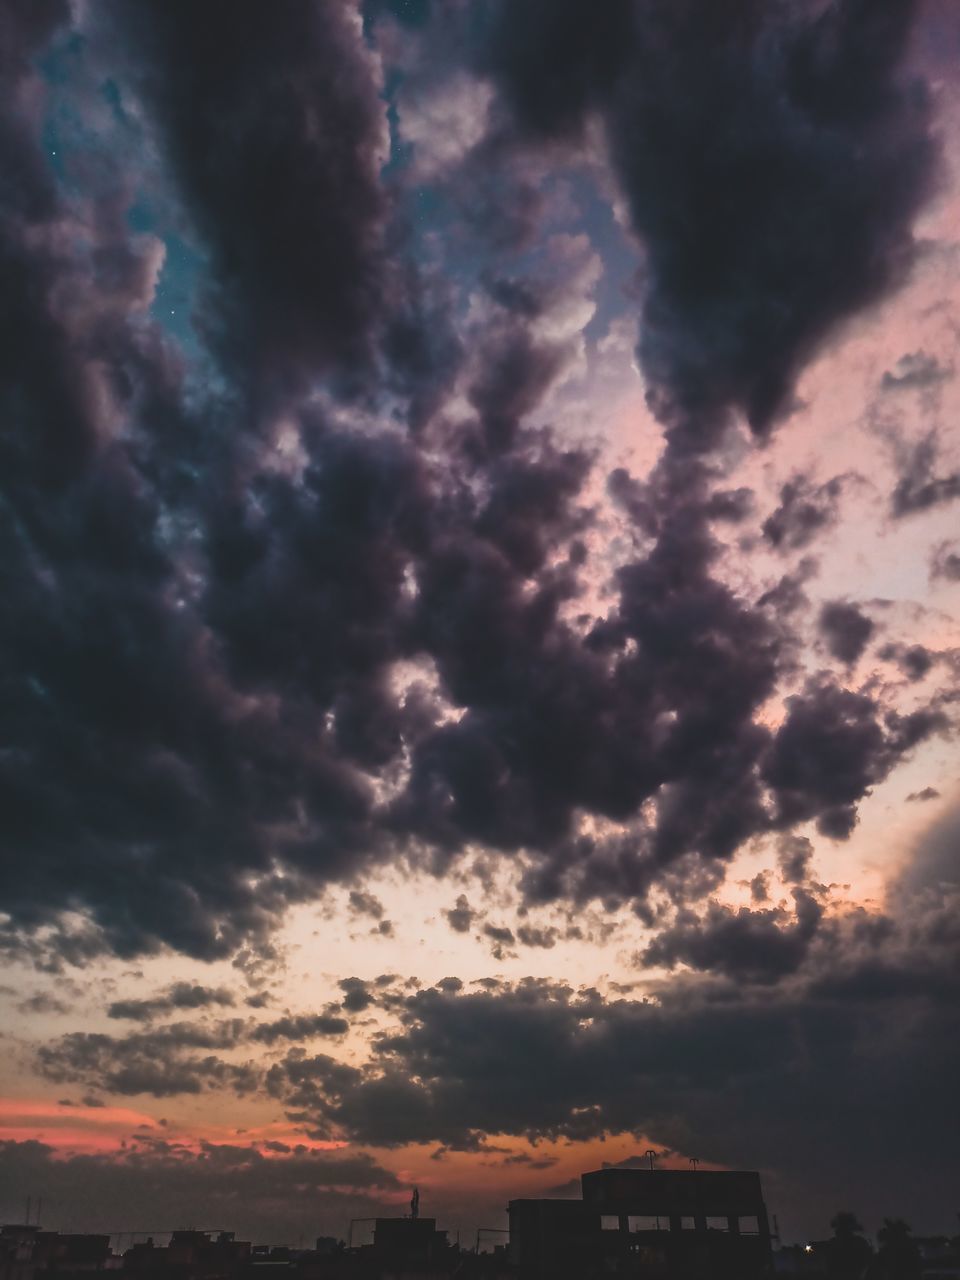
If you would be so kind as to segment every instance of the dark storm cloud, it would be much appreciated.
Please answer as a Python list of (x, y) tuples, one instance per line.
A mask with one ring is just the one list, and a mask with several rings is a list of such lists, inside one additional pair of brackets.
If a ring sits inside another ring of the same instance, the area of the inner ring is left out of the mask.
[(762, 527), (763, 537), (777, 550), (787, 552), (805, 548), (822, 532), (836, 524), (840, 513), (840, 502), (846, 477), (837, 476), (822, 484), (814, 485), (805, 475), (797, 475), (783, 485), (780, 494), (780, 504), (765, 521)]
[(776, 734), (769, 754), (763, 764), (764, 777), (776, 797), (778, 807), (777, 822), (784, 827), (816, 817), (819, 831), (838, 840), (848, 836), (856, 822), (856, 801), (872, 787), (884, 779), (903, 754), (947, 725), (944, 715), (935, 709), (923, 709), (904, 716), (891, 711), (884, 715), (868, 696), (846, 689), (821, 678), (810, 681), (803, 692), (787, 700), (787, 715)]
[[(790, 1151), (792, 1190), (808, 1203), (822, 1191), (827, 1204), (853, 1176), (875, 1211), (903, 1188), (895, 1170), (908, 1161), (923, 1181), (914, 1203), (936, 1213), (951, 1209), (941, 1181), (949, 1156), (936, 1156), (943, 1117), (949, 1111), (957, 1062), (956, 993), (960, 940), (952, 897), (919, 897), (895, 915), (824, 916), (806, 893), (796, 891), (796, 913), (722, 911), (666, 936), (687, 961), (712, 973), (661, 987), (653, 1001), (610, 999), (543, 980), (496, 984), (477, 992), (428, 990), (408, 998), (399, 1031), (381, 1038), (371, 1062), (359, 1069), (295, 1053), (271, 1070), (271, 1088), (320, 1138), (340, 1134), (385, 1145), (439, 1141), (449, 1148), (476, 1149), (486, 1135), (581, 1139), (625, 1131), (726, 1164), (746, 1161), (782, 1168), (784, 1148)], [(823, 1186), (825, 1144), (838, 1154)], [(905, 1122), (891, 1130), (886, 1121), (893, 1109)], [(750, 979), (746, 985), (726, 980), (726, 973)]]
[(772, 982), (797, 970), (804, 961), (822, 920), (823, 908), (809, 893), (799, 889), (794, 891), (794, 916), (781, 908), (754, 909), (742, 908), (735, 910), (713, 902), (702, 919), (691, 912), (682, 912), (674, 924), (663, 930), (638, 958), (645, 965), (675, 968), (680, 962), (698, 970), (719, 973), (737, 981)]
[[(213, 481), (203, 496), (214, 510), (196, 510), (194, 485), (175, 487), (169, 462), (155, 462), (151, 412), (146, 413), (143, 473), (117, 446), (105, 445), (93, 466), (78, 465), (48, 502), (45, 443), (11, 412), (3, 442), (15, 452), (4, 479), (8, 502), (3, 519), (7, 600), (19, 623), (3, 637), (9, 743), (0, 780), (7, 802), (4, 898), (16, 922), (30, 929), (55, 924), (57, 909), (79, 896), (101, 931), (60, 933), (51, 944), (67, 962), (80, 962), (104, 946), (129, 955), (167, 944), (204, 958), (233, 951), (243, 938), (265, 934), (289, 899), (306, 891), (295, 868), (281, 880), (272, 870), (283, 845), (311, 867), (353, 864), (360, 830), (368, 826), (371, 794), (350, 760), (380, 760), (399, 749), (399, 728), (416, 717), (389, 703), (375, 672), (398, 649), (390, 632), (404, 567), (400, 547), (416, 539), (419, 466), (400, 449), (326, 439), (303, 486), (264, 482), (261, 494), (228, 501)], [(266, 705), (231, 688), (220, 654), (249, 685), (286, 667), (292, 687), (336, 705), (336, 741), (318, 752), (314, 719), (305, 709), (278, 719)], [(196, 608), (198, 528), (204, 531), (211, 582), (204, 604), (224, 636), (222, 649)], [(271, 618), (271, 590), (289, 589), (286, 605)], [(35, 855), (24, 865), (13, 854), (26, 840)], [(251, 511), (255, 507), (277, 519), (272, 533)], [(165, 508), (153, 479), (170, 499), (191, 501)], [(183, 420), (174, 412), (159, 428), (177, 428)], [(101, 298), (92, 281), (88, 315)], [(324, 580), (322, 592), (312, 590), (312, 573)], [(363, 847), (376, 848), (367, 828)]]
[[(196, 746), (199, 707), (211, 698), (198, 676), (195, 629), (177, 621), (175, 601), (181, 587), (157, 524), (162, 514), (151, 485), (119, 443), (119, 422), (141, 416), (145, 432), (161, 410), (176, 408), (178, 361), (141, 314), (150, 299), (151, 245), (129, 234), (123, 201), (106, 177), (77, 207), (62, 202), (41, 138), (42, 90), (29, 61), (65, 9), (43, 5), (15, 7), (3, 25), (6, 67), (0, 113), (7, 179), (0, 194), (0, 270), (11, 319), (2, 338), (2, 538), (5, 598), (13, 624), (3, 634), (5, 749), (0, 784), (5, 809), (3, 895), (9, 914), (27, 928), (54, 922), (57, 909), (78, 891), (66, 868), (83, 869), (80, 895), (93, 915), (108, 919), (115, 948), (150, 949), (148, 916), (162, 932), (187, 938), (197, 928), (197, 909), (176, 872), (141, 878), (162, 831), (145, 836), (142, 815), (158, 799), (169, 823), (178, 805), (196, 798), (196, 775), (183, 756), (187, 741)], [(57, 946), (64, 959), (80, 964), (99, 949), (95, 930), (62, 932)], [(249, 898), (236, 904), (241, 933), (265, 910)], [(121, 876), (107, 847), (141, 850)]]
[(863, 653), (875, 630), (875, 623), (856, 606), (844, 601), (829, 601), (822, 606), (817, 625), (830, 654), (839, 661), (848, 664), (854, 664)]
[[(617, 571), (618, 605), (578, 644), (556, 617), (567, 584), (558, 578), (558, 593), (521, 591), (501, 560), (482, 544), (450, 541), (420, 579), (419, 609), (438, 668), (454, 702), (469, 709), (460, 720), (425, 737), (415, 750), (409, 794), (394, 806), (395, 820), (409, 824), (441, 848), (457, 849), (465, 835), (497, 848), (540, 851), (523, 885), (533, 901), (569, 895), (617, 900), (641, 896), (693, 850), (700, 855), (705, 888), (715, 887), (718, 869), (755, 833), (814, 818), (837, 837), (851, 830), (857, 801), (942, 720), (932, 713), (885, 728), (881, 711), (868, 696), (820, 685), (792, 702), (785, 725), (774, 735), (756, 719), (791, 651), (780, 617), (751, 607), (711, 575), (718, 552), (695, 500), (658, 512), (658, 539), (646, 558)], [(655, 823), (600, 842), (578, 838), (570, 828), (574, 807), (624, 822), (649, 797), (656, 800)], [(817, 754), (835, 750), (842, 759), (839, 769), (820, 767)]]
[[(4, 422), (2, 449), (3, 470), (8, 478), (42, 470), (54, 478), (89, 454), (96, 432), (96, 386), (87, 375), (90, 358), (113, 352), (118, 344), (110, 322), (122, 318), (122, 305), (111, 308), (101, 281), (100, 307), (86, 307), (83, 322), (87, 333), (80, 333), (76, 292), (91, 284), (97, 273), (97, 261), (115, 276), (113, 293), (130, 298), (136, 291), (137, 259), (129, 244), (113, 244), (101, 224), (110, 222), (112, 211), (104, 207), (91, 212), (94, 225), (84, 228), (91, 241), (91, 257), (71, 253), (71, 233), (80, 229), (64, 218), (56, 183), (40, 143), (43, 120), (43, 85), (32, 61), (69, 18), (68, 3), (43, 0), (35, 5), (15, 4), (6, 9), (0, 41), (0, 141), (5, 177), (0, 199), (0, 283), (5, 301), (0, 340), (0, 407)], [(60, 292), (55, 306), (52, 293)]]
[[(718, 1068), (721, 1078), (751, 1077), (787, 1063), (795, 1053), (787, 1028), (797, 1014), (812, 1027), (818, 1020), (817, 1004), (801, 994), (773, 1003), (733, 996), (732, 989), (721, 988), (715, 1001), (708, 986), (680, 989), (672, 1000), (655, 1004), (621, 1001), (607, 1003), (588, 993), (578, 996), (559, 985), (530, 981), (494, 992), (454, 997), (429, 991), (411, 999), (406, 1030), (382, 1043), (383, 1075), (339, 1074), (331, 1080), (327, 1071), (301, 1065), (300, 1075), (324, 1080), (332, 1090), (331, 1117), (372, 1135), (373, 1099), (400, 1086), (397, 1071), (402, 1068), (425, 1082), (418, 1107), (428, 1125), (444, 1124), (444, 1131), (420, 1128), (420, 1134), (454, 1142), (470, 1138), (470, 1130), (541, 1137), (565, 1132), (581, 1138), (620, 1126), (639, 1129), (648, 1123), (640, 1099), (658, 1107), (673, 1071), (677, 1092), (695, 1094), (706, 1067), (697, 1061), (696, 1043), (722, 1054)], [(554, 1063), (558, 1078), (538, 1104), (530, 1071), (520, 1064), (545, 1058)], [(864, 976), (872, 962), (884, 963), (884, 947), (868, 947), (855, 968)], [(917, 959), (915, 972), (928, 971), (928, 962)], [(737, 956), (743, 943), (734, 939), (730, 952)], [(726, 964), (724, 949), (718, 948), (716, 958)], [(752, 1024), (757, 1038), (744, 1035)]]
[[(717, 524), (750, 516), (750, 491), (720, 488), (709, 452), (738, 412), (761, 438), (793, 407), (795, 378), (827, 337), (906, 276), (915, 255), (910, 223), (932, 185), (935, 157), (926, 89), (899, 79), (914, 3), (849, 0), (823, 6), (610, 0), (588, 22), (574, 0), (499, 0), (478, 19), (482, 67), (500, 87), (483, 161), (514, 163), (528, 147), (561, 164), (598, 115), (642, 256), (640, 365), (669, 445), (650, 477), (614, 472), (606, 487), (643, 550), (614, 565), (599, 618), (589, 588), (611, 572), (587, 495), (600, 491), (591, 454), (531, 425), (577, 354), (551, 321), (585, 294), (572, 265), (518, 279), (497, 255), (529, 242), (545, 204), (529, 181), (466, 179), (450, 204), (504, 213), (488, 236), (495, 267), (410, 261), (399, 180), (379, 175), (387, 116), (375, 60), (350, 4), (227, 2), (110, 1), (84, 33), (163, 165), (151, 178), (207, 256), (196, 283), (198, 335), (181, 352), (148, 318), (157, 247), (130, 234), (130, 200), (99, 179), (73, 206), (45, 158), (34, 59), (64, 9), (18, 6), (0, 99), (0, 140), (16, 161), (0, 189), (0, 283), (21, 314), (1, 335), (0, 560), (10, 627), (0, 640), (2, 851), (0, 885), (13, 953), (45, 965), (171, 949), (255, 968), (288, 904), (345, 881), (354, 911), (389, 925), (361, 877), (373, 863), (402, 854), (440, 874), (467, 848), (517, 855), (528, 902), (632, 902), (650, 935), (642, 961), (674, 971), (643, 998), (610, 998), (548, 982), (416, 985), (343, 978), (338, 1009), (136, 1027), (125, 1037), (77, 1031), (38, 1050), (44, 1076), (121, 1096), (264, 1092), (313, 1138), (489, 1151), (489, 1135), (580, 1140), (626, 1131), (721, 1164), (784, 1166), (831, 1199), (857, 1179), (878, 1202), (905, 1165), (918, 1203), (943, 1204), (950, 1173), (942, 1126), (955, 1104), (958, 1032), (954, 814), (905, 876), (897, 914), (839, 916), (811, 880), (809, 849), (790, 829), (807, 821), (838, 840), (852, 831), (861, 799), (946, 720), (935, 706), (904, 715), (821, 674), (770, 716), (797, 664), (796, 619), (816, 564), (806, 559), (755, 601), (723, 582)], [(397, 1189), (367, 1157), (266, 1159), (225, 1147), (187, 1155), (154, 1142), (120, 1160), (125, 1190), (169, 1206), (314, 1198), (319, 1188)], [(837, 520), (847, 478), (792, 477), (762, 528), (769, 548), (799, 552)], [(776, 835), (792, 910), (755, 880), (751, 909), (701, 904), (748, 841)], [(901, 467), (901, 504), (917, 510), (953, 495), (929, 443)], [(348, 1032), (351, 1015), (375, 1023), (367, 1062), (312, 1052)], [(43, 1148), (4, 1147), (20, 1187), (59, 1177)], [(113, 1207), (111, 1167), (92, 1158), (62, 1175)], [(113, 1007), (145, 1024), (155, 1013), (217, 1004), (170, 993)], [(485, 925), (493, 944), (549, 947), (557, 933), (522, 923)], [(444, 916), (462, 934), (488, 919), (462, 894)], [(217, 377), (186, 376), (198, 342), (218, 357)], [(428, 224), (420, 255), (444, 235)]]
[[(787, 400), (793, 374), (833, 324), (885, 291), (911, 259), (909, 223), (932, 172), (925, 94), (904, 95), (895, 76), (912, 6), (837, 5), (820, 20), (771, 18), (750, 7), (739, 24), (705, 4), (613, 4), (585, 35), (580, 10), (566, 3), (495, 7), (484, 57), (504, 96), (494, 109), (500, 150), (577, 133), (587, 111), (600, 109), (647, 263), (641, 357), (654, 405), (671, 433), (667, 459), (651, 478), (611, 477), (609, 490), (654, 545), (615, 573), (605, 617), (581, 615), (589, 562), (591, 454), (529, 425), (575, 353), (546, 323), (589, 291), (569, 237), (557, 237), (550, 263), (517, 280), (502, 266), (480, 273), (481, 316), (448, 342), (455, 306), (437, 277), (414, 262), (379, 171), (386, 119), (375, 58), (349, 4), (292, 4), (268, 18), (253, 0), (194, 9), (181, 1), (97, 7), (85, 31), (97, 72), (117, 79), (124, 116), (140, 120), (163, 168), (148, 174), (202, 245), (197, 340), (220, 358), (218, 376), (187, 377), (197, 342), (180, 350), (149, 319), (158, 244), (130, 233), (130, 193), (144, 175), (77, 164), (78, 199), (56, 180), (44, 150), (34, 58), (65, 10), (15, 10), (0, 126), (14, 163), (0, 193), (3, 278), (20, 314), (4, 348), (0, 539), (9, 627), (0, 640), (5, 738), (0, 783), (6, 817), (0, 879), (6, 948), (41, 965), (84, 963), (101, 952), (261, 957), (287, 906), (403, 852), (439, 874), (471, 844), (523, 855), (528, 897), (639, 901), (661, 881), (676, 899), (713, 889), (744, 840), (803, 819), (844, 835), (860, 799), (934, 724), (893, 725), (863, 693), (848, 711), (839, 690), (802, 696), (774, 735), (760, 717), (795, 653), (787, 612), (770, 591), (755, 607), (718, 580), (710, 520), (743, 520), (750, 495), (716, 488), (716, 475), (688, 455), (711, 446), (730, 410), (745, 410), (761, 435)], [(792, 549), (829, 519), (839, 480), (784, 496), (779, 545)], [(622, 834), (596, 841), (577, 831), (585, 813), (625, 825)], [(371, 997), (363, 985), (345, 989), (344, 1008), (359, 1013)], [(823, 748), (844, 757), (837, 771), (808, 758)], [(136, 163), (153, 163), (140, 133)]]
[(752, 3), (731, 8), (693, 0), (672, 5), (624, 0), (605, 6), (603, 20), (585, 28), (576, 0), (538, 0), (518, 7), (505, 0), (494, 8), (495, 19), (484, 68), (497, 76), (519, 126), (535, 138), (577, 134), (589, 110), (600, 111), (633, 224), (645, 248), (643, 323), (639, 351), (657, 413), (669, 426), (677, 448), (711, 448), (728, 409), (741, 409), (755, 434), (764, 435), (789, 407), (796, 374), (838, 322), (879, 298), (903, 279), (915, 256), (910, 223), (932, 187), (936, 163), (928, 100), (921, 87), (902, 82), (899, 73), (917, 4), (907, 0), (883, 6), (852, 0), (820, 9)]
[(285, 395), (296, 382), (325, 367), (367, 359), (371, 331), (386, 292), (385, 195), (378, 176), (386, 143), (386, 122), (372, 55), (364, 43), (357, 14), (344, 2), (319, 7), (295, 2), (270, 15), (256, 0), (215, 0), (199, 14), (186, 0), (130, 6), (118, 2), (104, 7), (98, 19), (109, 19), (125, 42), (124, 78), (146, 100), (168, 167), (213, 264), (213, 280), (201, 314), (206, 335), (227, 357), (234, 376), (259, 375), (261, 392)]
[[(144, 1223), (144, 1204), (151, 1205), (152, 1225), (167, 1229), (195, 1219), (198, 1204), (223, 1228), (237, 1231), (238, 1237), (297, 1243), (308, 1220), (317, 1229), (343, 1236), (350, 1218), (386, 1210), (381, 1196), (399, 1189), (398, 1179), (365, 1152), (342, 1154), (315, 1151), (296, 1144), (277, 1157), (243, 1146), (204, 1143), (199, 1151), (141, 1134), (122, 1153), (65, 1156), (40, 1141), (0, 1141), (0, 1176), (6, 1186), (43, 1186), (46, 1208), (61, 1230), (114, 1231), (119, 1223)], [(4, 1201), (0, 1209), (7, 1217), (17, 1210), (13, 1202)]]

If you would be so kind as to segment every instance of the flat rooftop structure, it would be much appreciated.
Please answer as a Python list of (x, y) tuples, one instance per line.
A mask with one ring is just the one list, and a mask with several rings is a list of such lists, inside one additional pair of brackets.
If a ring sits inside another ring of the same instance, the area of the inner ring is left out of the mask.
[(655, 1276), (679, 1280), (758, 1280), (772, 1273), (771, 1241), (759, 1174), (749, 1171), (658, 1170), (610, 1168), (581, 1175), (581, 1200), (513, 1200), (509, 1205), (511, 1259), (522, 1277), (574, 1277), (579, 1280), (608, 1275)]
[(445, 1233), (437, 1231), (435, 1218), (403, 1218), (387, 1217), (376, 1219), (373, 1240), (374, 1246), (379, 1249), (410, 1249), (425, 1248), (433, 1244), (438, 1236), (445, 1237)]
[(432, 1268), (444, 1258), (449, 1248), (447, 1233), (437, 1229), (435, 1218), (406, 1217), (402, 1218), (377, 1218), (374, 1223), (372, 1245), (367, 1247), (370, 1253), (382, 1262), (385, 1268), (395, 1267), (402, 1269)]
[[(728, 1230), (740, 1230), (739, 1218), (766, 1218), (759, 1173), (754, 1171), (719, 1171), (627, 1169), (608, 1168), (581, 1175), (582, 1200), (586, 1204), (607, 1206), (610, 1210), (668, 1216), (703, 1218), (705, 1227), (707, 1218), (737, 1219), (736, 1225), (728, 1224)], [(748, 1233), (759, 1233), (761, 1224), (757, 1222)]]

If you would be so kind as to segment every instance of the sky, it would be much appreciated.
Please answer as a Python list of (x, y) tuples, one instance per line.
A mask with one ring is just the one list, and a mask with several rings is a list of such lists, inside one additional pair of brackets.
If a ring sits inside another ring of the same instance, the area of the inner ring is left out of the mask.
[(477, 1227), (504, 1228), (509, 1197), (575, 1195), (581, 1171), (623, 1163), (758, 1169), (785, 1240), (824, 1236), (837, 1209), (854, 1210), (872, 1233), (887, 1214), (930, 1232), (955, 1228), (960, 975), (958, 725), (960, 694), (960, 14), (951, 0), (606, 0), (410, 0), (10, 0), (0, 17), (0, 706), (0, 1219), (22, 1219), (28, 1194), (50, 1228), (116, 1231), (222, 1228), (276, 1243), (347, 1234), (349, 1219), (402, 1211), (418, 1185), (423, 1212), (471, 1243)]

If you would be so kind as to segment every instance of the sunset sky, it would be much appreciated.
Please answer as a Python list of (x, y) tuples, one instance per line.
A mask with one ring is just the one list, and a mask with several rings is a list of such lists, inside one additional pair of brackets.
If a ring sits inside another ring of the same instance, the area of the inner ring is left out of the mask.
[(220, 1226), (276, 1243), (346, 1233), (350, 1218), (404, 1211), (411, 1192), (451, 1232), (503, 1226), (509, 1197), (575, 1194), (579, 1172), (658, 1153), (662, 1167), (757, 1168), (786, 1240), (822, 1235), (836, 1210), (905, 1216), (919, 1232), (955, 1228), (960, 1073), (960, 751), (960, 6), (947, 0), (8, 0), (0, 12), (0, 935), (0, 1222), (42, 1196), (45, 1227), (118, 1231)]

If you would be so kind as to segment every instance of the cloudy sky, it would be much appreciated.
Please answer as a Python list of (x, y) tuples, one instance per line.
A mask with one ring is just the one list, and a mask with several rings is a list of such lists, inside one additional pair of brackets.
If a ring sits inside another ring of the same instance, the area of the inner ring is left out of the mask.
[(953, 1225), (960, 1064), (957, 713), (960, 696), (960, 16), (951, 0), (367, 0), (9, 0), (0, 17), (0, 704), (0, 1015), (0, 1217), (21, 1217), (24, 1195), (43, 1196), (46, 1226), (114, 1230), (221, 1225), (275, 1240), (345, 1232), (349, 1217), (402, 1209), (416, 1183), (426, 1212), (454, 1230), (503, 1225), (508, 1197), (566, 1193), (579, 1171), (660, 1151), (663, 1165), (759, 1168), (786, 1238), (822, 1233), (836, 1209), (904, 1215), (921, 1231)]

